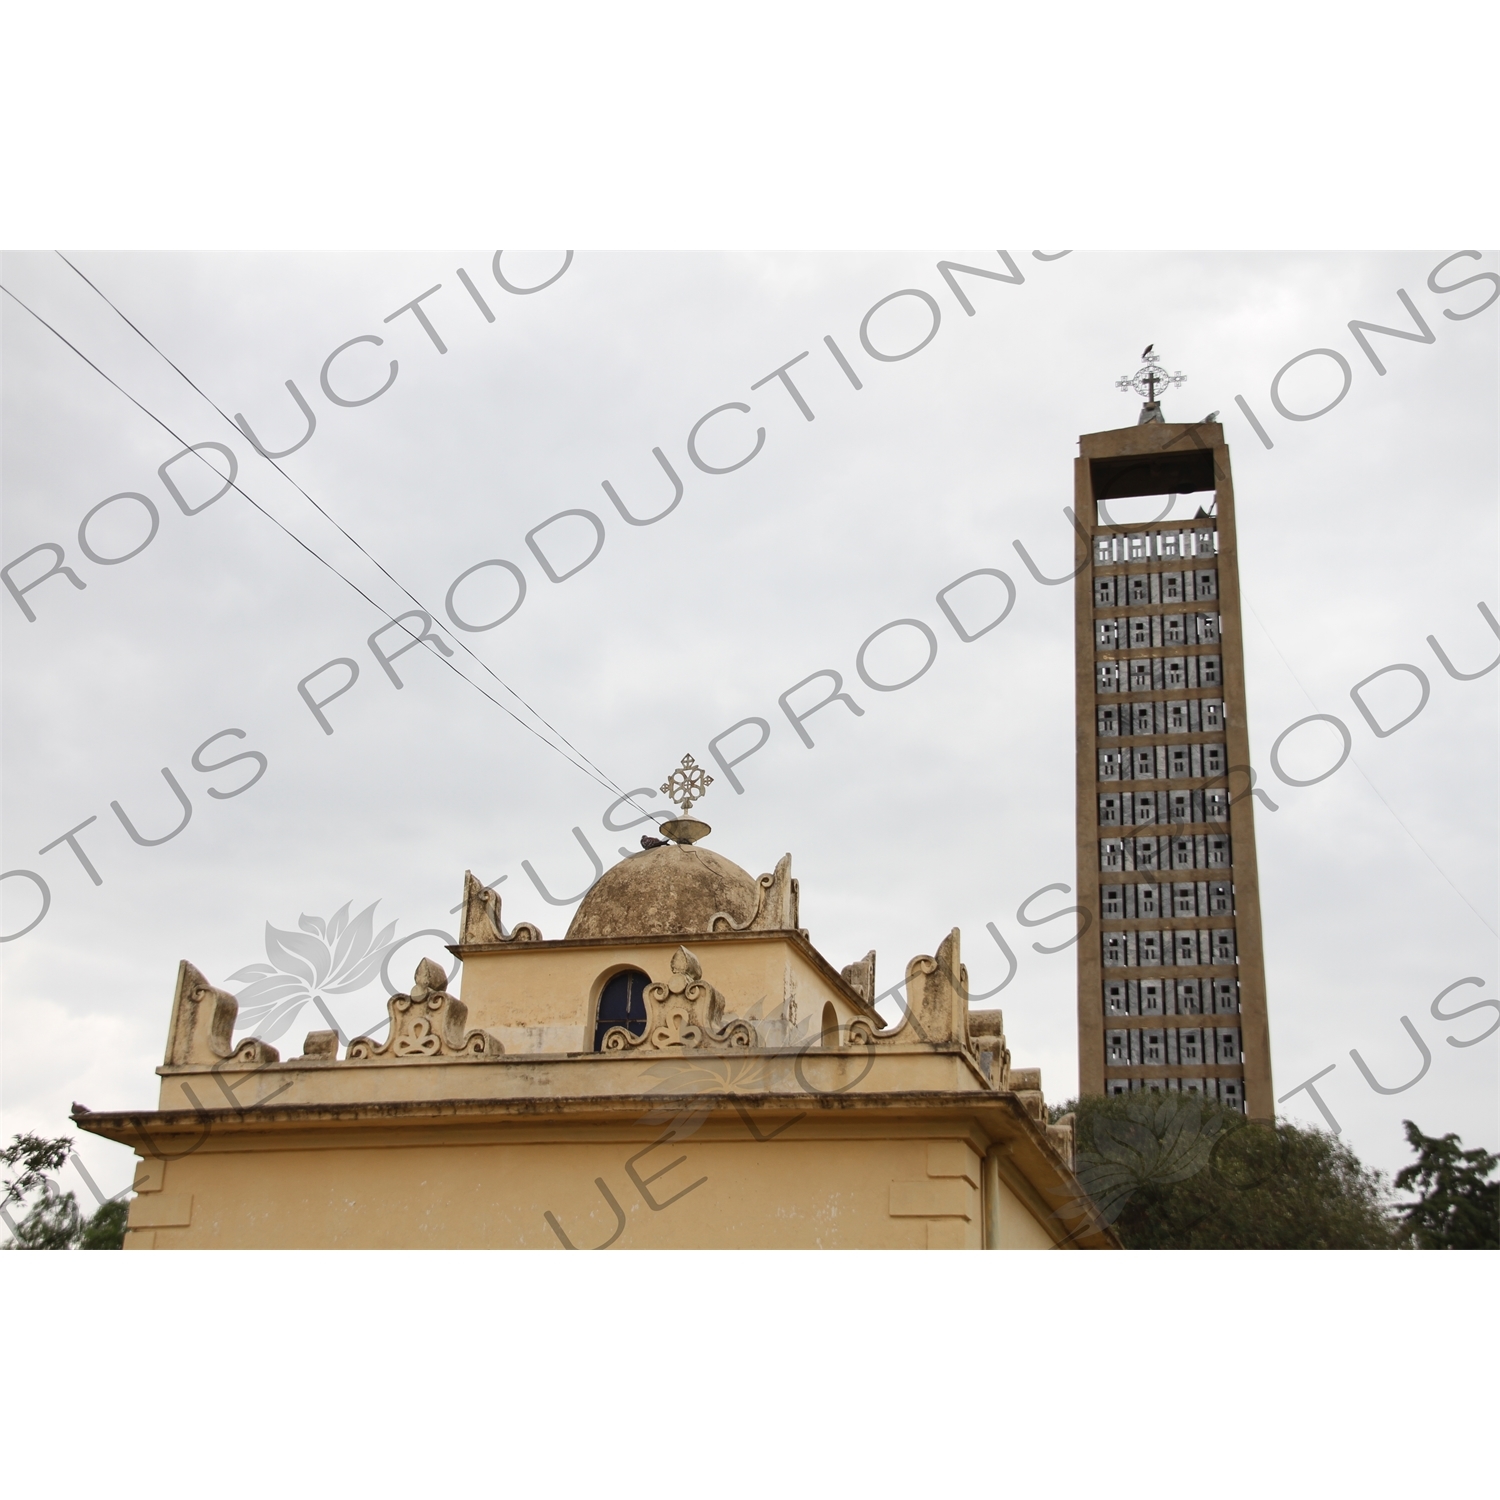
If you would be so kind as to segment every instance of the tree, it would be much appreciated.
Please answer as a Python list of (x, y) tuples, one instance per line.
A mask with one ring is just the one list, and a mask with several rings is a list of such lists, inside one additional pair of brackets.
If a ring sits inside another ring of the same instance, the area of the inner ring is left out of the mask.
[(74, 1145), (71, 1138), (46, 1139), (29, 1132), (14, 1136), (12, 1144), (0, 1154), (7, 1168), (20, 1170), (4, 1181), (0, 1209), (7, 1210), (40, 1188), (41, 1196), (19, 1223), (5, 1249), (122, 1249), (129, 1205), (115, 1198), (104, 1203), (88, 1221), (83, 1218), (72, 1192), (62, 1193), (46, 1174), (60, 1169)]
[(1337, 1249), (1392, 1248), (1395, 1242), (1384, 1179), (1334, 1136), (1285, 1121), (1251, 1122), (1236, 1110), (1191, 1093), (1146, 1093), (1088, 1098), (1059, 1107), (1053, 1115), (1074, 1111), (1077, 1117), (1077, 1177), (1128, 1249)]
[(1402, 1231), (1418, 1249), (1500, 1249), (1500, 1182), (1489, 1181), (1500, 1157), (1481, 1148), (1463, 1152), (1461, 1138), (1454, 1132), (1439, 1138), (1427, 1137), (1410, 1120), (1403, 1122), (1405, 1134), (1418, 1159), (1397, 1173), (1394, 1186), (1401, 1191), (1417, 1190), (1417, 1201), (1405, 1206), (1400, 1221)]
[(84, 1250), (122, 1249), (127, 1222), (129, 1204), (122, 1199), (111, 1199), (100, 1206), (84, 1227), (78, 1242), (78, 1248)]
[(84, 1222), (72, 1192), (60, 1193), (49, 1180), (44, 1185), (42, 1195), (16, 1228), (13, 1240), (5, 1248), (23, 1250), (70, 1250), (84, 1231)]
[(17, 1175), (4, 1181), (0, 1207), (7, 1210), (14, 1204), (20, 1203), (33, 1191), (47, 1188), (47, 1173), (57, 1171), (64, 1164), (73, 1145), (72, 1139), (67, 1137), (48, 1139), (27, 1132), (13, 1136), (13, 1142), (0, 1154), (7, 1169), (22, 1168)]

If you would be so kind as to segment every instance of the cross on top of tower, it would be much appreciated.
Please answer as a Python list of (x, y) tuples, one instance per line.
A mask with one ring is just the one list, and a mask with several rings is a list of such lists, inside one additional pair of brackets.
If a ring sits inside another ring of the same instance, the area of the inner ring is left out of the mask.
[(1115, 382), (1117, 389), (1133, 391), (1145, 399), (1138, 424), (1164, 421), (1160, 407), (1160, 392), (1173, 386), (1185, 383), (1186, 377), (1180, 372), (1170, 374), (1161, 368), (1159, 355), (1154, 352), (1154, 344), (1148, 344), (1142, 356), (1143, 366), (1132, 376), (1123, 377)]

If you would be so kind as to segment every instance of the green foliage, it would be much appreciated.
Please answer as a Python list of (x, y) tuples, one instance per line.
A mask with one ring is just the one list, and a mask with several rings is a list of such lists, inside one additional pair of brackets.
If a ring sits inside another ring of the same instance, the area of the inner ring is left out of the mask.
[(1461, 1138), (1454, 1132), (1439, 1138), (1426, 1137), (1410, 1120), (1403, 1122), (1406, 1137), (1419, 1159), (1396, 1174), (1395, 1187), (1403, 1191), (1418, 1190), (1418, 1200), (1404, 1207), (1400, 1223), (1411, 1244), (1420, 1249), (1500, 1249), (1500, 1183), (1488, 1181), (1500, 1157), (1481, 1148), (1463, 1152)]
[(102, 1204), (84, 1227), (77, 1248), (84, 1250), (122, 1250), (128, 1215), (128, 1203), (118, 1198)]
[(0, 1207), (7, 1209), (25, 1199), (32, 1192), (46, 1187), (47, 1173), (57, 1171), (64, 1164), (73, 1145), (71, 1137), (49, 1139), (27, 1132), (13, 1136), (13, 1143), (4, 1149), (0, 1156), (7, 1169), (22, 1168), (18, 1174), (4, 1181)]
[(16, 1227), (14, 1237), (2, 1248), (15, 1250), (122, 1249), (129, 1204), (116, 1199), (105, 1203), (86, 1221), (77, 1205), (74, 1192), (60, 1193), (51, 1181), (44, 1183), (42, 1195)]
[(1396, 1244), (1383, 1175), (1365, 1167), (1348, 1147), (1328, 1133), (1277, 1120), (1274, 1124), (1247, 1121), (1239, 1112), (1191, 1093), (1138, 1093), (1087, 1099), (1060, 1106), (1053, 1114), (1077, 1113), (1077, 1177), (1129, 1249), (1390, 1249)]
[(49, 1181), (44, 1187), (42, 1195), (18, 1225), (13, 1238), (5, 1248), (20, 1250), (70, 1250), (84, 1230), (84, 1222), (72, 1192), (60, 1193)]
[(4, 1181), (0, 1207), (8, 1209), (39, 1189), (42, 1194), (15, 1228), (14, 1237), (2, 1247), (10, 1250), (122, 1249), (129, 1204), (118, 1200), (107, 1201), (86, 1221), (72, 1192), (61, 1193), (46, 1174), (57, 1171), (66, 1161), (74, 1143), (70, 1137), (48, 1139), (29, 1132), (14, 1136), (12, 1144), (0, 1153), (7, 1168), (20, 1170)]

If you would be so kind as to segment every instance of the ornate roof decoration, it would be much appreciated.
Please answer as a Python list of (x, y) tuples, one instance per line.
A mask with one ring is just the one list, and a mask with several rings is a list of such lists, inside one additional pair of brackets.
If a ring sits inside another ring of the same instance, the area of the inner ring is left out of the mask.
[(537, 942), (543, 939), (537, 926), (523, 922), (507, 933), (501, 919), (501, 896), (493, 888), (484, 886), (471, 871), (465, 871), (462, 924), (459, 941), (464, 944)]
[(681, 944), (671, 958), (671, 976), (666, 983), (653, 983), (643, 991), (648, 1015), (645, 1029), (638, 1037), (622, 1026), (606, 1031), (601, 1050), (607, 1053), (653, 1050), (694, 1049), (719, 1052), (745, 1050), (758, 1046), (754, 1024), (741, 1018), (723, 1023), (725, 1003), (721, 993), (703, 980), (701, 962)]
[(386, 1043), (378, 1044), (368, 1036), (354, 1038), (347, 1049), (346, 1062), (393, 1062), (451, 1057), (494, 1058), (505, 1051), (499, 1039), (482, 1030), (465, 1030), (468, 1009), (463, 1002), (446, 992), (447, 977), (441, 965), (425, 957), (418, 965), (411, 994), (392, 996), (387, 1003), (390, 1027)]
[(755, 911), (740, 921), (729, 911), (717, 911), (711, 916), (706, 930), (710, 932), (796, 929), (799, 925), (799, 883), (790, 875), (791, 857), (788, 852), (778, 863), (773, 873), (758, 876)]

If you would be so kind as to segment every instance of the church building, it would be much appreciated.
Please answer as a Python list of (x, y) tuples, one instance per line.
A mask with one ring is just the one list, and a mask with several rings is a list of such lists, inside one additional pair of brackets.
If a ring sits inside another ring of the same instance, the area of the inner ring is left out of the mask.
[(440, 961), (422, 959), (409, 992), (389, 998), (387, 1025), (342, 1047), (337, 1031), (311, 1031), (295, 1058), (256, 1038), (233, 1042), (238, 1002), (185, 961), (179, 967), (156, 1110), (74, 1113), (77, 1126), (134, 1148), (139, 1157), (125, 1248), (784, 1248), (982, 1249), (1118, 1248), (1118, 1241), (1074, 1176), (1072, 1116), (1050, 1124), (1038, 1070), (1013, 1068), (999, 1010), (970, 1010), (958, 930), (906, 965), (902, 1017), (889, 1024), (876, 1012), (875, 953), (837, 969), (799, 927), (799, 894), (789, 855), (758, 879), (702, 843), (710, 828), (687, 814), (710, 780), (687, 757), (671, 783), (684, 812), (592, 885), (562, 939), (547, 940), (532, 924), (503, 925), (498, 894), (467, 875), (460, 941), (448, 951), (462, 961), (461, 998)]

